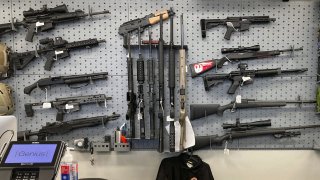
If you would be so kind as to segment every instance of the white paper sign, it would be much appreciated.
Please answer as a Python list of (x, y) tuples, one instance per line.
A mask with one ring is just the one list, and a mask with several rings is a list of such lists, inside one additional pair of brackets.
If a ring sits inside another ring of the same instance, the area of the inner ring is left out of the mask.
[(55, 51), (55, 55), (58, 55), (63, 53), (65, 51)]
[(241, 95), (237, 95), (236, 98), (236, 103), (241, 103)]
[(44, 26), (44, 22), (36, 22), (36, 27)]
[(75, 107), (71, 104), (72, 105), (67, 104), (65, 105), (65, 109), (73, 109)]
[(43, 103), (43, 106), (41, 106), (45, 109), (47, 109), (51, 108), (51, 103)]

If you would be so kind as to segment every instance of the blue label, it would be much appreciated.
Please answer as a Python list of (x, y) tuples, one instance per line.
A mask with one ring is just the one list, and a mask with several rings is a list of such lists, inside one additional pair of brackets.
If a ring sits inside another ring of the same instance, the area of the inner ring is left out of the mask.
[(70, 175), (68, 174), (62, 174), (61, 176), (61, 180), (70, 180)]

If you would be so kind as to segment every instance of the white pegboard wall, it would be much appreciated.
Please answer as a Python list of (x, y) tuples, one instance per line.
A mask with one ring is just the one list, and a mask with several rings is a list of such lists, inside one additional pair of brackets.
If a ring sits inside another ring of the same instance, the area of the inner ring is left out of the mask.
[[(48, 100), (52, 100), (57, 97), (68, 97), (82, 95), (103, 93), (114, 98), (108, 102), (108, 109), (91, 105), (83, 105), (81, 111), (65, 115), (66, 120), (102, 115), (109, 115), (113, 112), (121, 114), (121, 118), (116, 121), (107, 123), (106, 127), (88, 128), (72, 132), (62, 136), (50, 137), (54, 139), (62, 139), (67, 141), (83, 137), (99, 139), (106, 134), (111, 134), (114, 129), (124, 123), (127, 109), (126, 95), (127, 89), (127, 75), (126, 50), (122, 47), (123, 39), (118, 33), (118, 29), (121, 24), (129, 20), (139, 18), (159, 10), (173, 8), (176, 13), (174, 20), (174, 44), (180, 44), (180, 15), (184, 12), (185, 34), (185, 43), (188, 47), (187, 56), (187, 64), (214, 58), (221, 58), (220, 48), (225, 47), (250, 46), (260, 44), (262, 50), (288, 49), (293, 44), (296, 48), (303, 46), (305, 50), (296, 53), (292, 56), (285, 54), (278, 57), (247, 61), (250, 69), (275, 68), (279, 67), (283, 69), (308, 68), (309, 72), (290, 77), (259, 78), (255, 80), (254, 84), (241, 88), (241, 95), (245, 98), (255, 98), (259, 100), (271, 100), (296, 99), (299, 95), (303, 99), (315, 99), (317, 47), (317, 29), (319, 25), (319, 2), (309, 1), (293, 1), (286, 3), (276, 0), (257, 1), (249, 0), (233, 0), (217, 1), (207, 0), (167, 1), (151, 0), (145, 1), (141, 0), (133, 2), (122, 0), (95, 0), (89, 1), (80, 0), (65, 2), (70, 12), (80, 8), (87, 13), (89, 4), (96, 11), (109, 10), (111, 14), (95, 16), (92, 21), (88, 19), (57, 25), (54, 30), (36, 35), (33, 43), (29, 43), (24, 40), (26, 31), (21, 28), (18, 33), (1, 36), (1, 41), (7, 43), (14, 51), (21, 52), (34, 49), (39, 39), (60, 36), (71, 42), (91, 38), (106, 39), (107, 42), (88, 50), (82, 50), (72, 51), (70, 57), (56, 62), (51, 71), (44, 71), (44, 60), (38, 59), (33, 61), (22, 71), (17, 71), (15, 77), (7, 81), (15, 90), (15, 100), (17, 107), (16, 115), (19, 120), (19, 130), (36, 130), (46, 123), (55, 120), (56, 110), (36, 110), (34, 118), (27, 118), (24, 111), (24, 103), (44, 101), (45, 93), (37, 88), (30, 96), (23, 94), (23, 88), (41, 78), (52, 76), (80, 74), (98, 72), (109, 72), (110, 76), (107, 81), (98, 81), (94, 84), (78, 89), (71, 89), (65, 86), (52, 87), (48, 92)], [(202, 135), (223, 134), (221, 123), (226, 122), (234, 122), (238, 116), (244, 122), (266, 119), (272, 119), (273, 127), (313, 124), (319, 123), (319, 117), (315, 116), (313, 106), (308, 106), (301, 108), (293, 106), (283, 108), (242, 110), (235, 113), (225, 112), (224, 117), (212, 116), (192, 122), (196, 135)], [(269, 24), (251, 25), (249, 31), (233, 34), (230, 41), (222, 39), (227, 28), (221, 26), (208, 30), (206, 39), (202, 39), (199, 22), (201, 18), (209, 19), (224, 18), (231, 16), (260, 16), (267, 15), (277, 20)], [(314, 140), (319, 142), (319, 130), (303, 130), (300, 138), (287, 138), (279, 140), (269, 137), (250, 138), (232, 142), (229, 146), (236, 148), (312, 148)], [(187, 103), (207, 103), (226, 104), (233, 100), (235, 96), (230, 96), (226, 92), (230, 85), (230, 81), (220, 84), (207, 93), (204, 89), (201, 78), (195, 79), (187, 78)], [(31, 7), (36, 10), (46, 4), (50, 7), (63, 4), (63, 1), (38, 0), (10, 0), (2, 2), (0, 11), (5, 15), (0, 19), (0, 23), (8, 23), (13, 17), (22, 20), (22, 10), (27, 10)], [(146, 109), (145, 114), (147, 126), (146, 133), (149, 136), (148, 92), (147, 80), (144, 87)], [(237, 64), (231, 64), (218, 70), (219, 74), (236, 70)], [(164, 41), (169, 44), (169, 22), (164, 21)], [(165, 88), (165, 116), (169, 111), (169, 89)], [(178, 83), (179, 77), (177, 68), (176, 73), (176, 117), (178, 117)], [(153, 39), (159, 39), (159, 24), (152, 27)], [(168, 75), (168, 55), (165, 54), (165, 74)], [(136, 48), (132, 53), (132, 57), (136, 59), (139, 55)], [(142, 51), (144, 59), (148, 59), (148, 49)], [(142, 39), (147, 39), (148, 34), (146, 30), (142, 35)], [(138, 36), (132, 36), (132, 42), (136, 44)], [(136, 125), (137, 137), (139, 134), (139, 126), (137, 121)], [(165, 87), (168, 87), (168, 77), (165, 76)], [(157, 53), (154, 48), (152, 56), (156, 59)], [(180, 65), (176, 56), (176, 66)], [(156, 66), (156, 76), (158, 76), (158, 66)], [(158, 84), (157, 78), (155, 83), (157, 91)], [(163, 142), (168, 143), (167, 136)], [(137, 84), (135, 75), (135, 88)], [(134, 73), (136, 71), (134, 62)]]

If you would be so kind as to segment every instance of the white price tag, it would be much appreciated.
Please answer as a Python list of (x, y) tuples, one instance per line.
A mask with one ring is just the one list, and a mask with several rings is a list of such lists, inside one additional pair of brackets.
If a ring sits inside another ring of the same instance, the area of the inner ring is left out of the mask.
[(236, 103), (241, 103), (241, 95), (237, 95), (236, 98)]
[(251, 77), (242, 77), (242, 81), (245, 82), (251, 80)]
[(142, 119), (142, 114), (140, 113), (137, 114), (137, 119), (140, 120)]
[(228, 145), (228, 141), (227, 140), (225, 144), (224, 153), (225, 155), (229, 155), (229, 151), (230, 152), (227, 146)]
[(55, 55), (58, 55), (63, 53), (65, 51), (55, 51)]
[(224, 66), (228, 65), (229, 62), (227, 61), (223, 64)]
[(175, 120), (169, 117), (171, 116), (167, 116), (167, 121), (170, 122)]
[(44, 22), (36, 22), (36, 27), (44, 26)]
[(51, 103), (43, 103), (43, 106), (41, 106), (45, 109), (47, 109), (51, 108)]
[(230, 22), (226, 22), (226, 25), (229, 27), (234, 27), (232, 23)]
[(186, 74), (188, 71), (188, 66), (186, 66)]
[(75, 107), (71, 104), (72, 105), (67, 104), (65, 105), (65, 109), (73, 109)]

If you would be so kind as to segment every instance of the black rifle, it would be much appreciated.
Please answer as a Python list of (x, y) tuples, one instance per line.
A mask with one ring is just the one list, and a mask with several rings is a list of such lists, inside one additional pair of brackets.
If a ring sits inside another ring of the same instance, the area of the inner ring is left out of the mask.
[(144, 29), (158, 23), (160, 20), (160, 15), (163, 15), (163, 20), (165, 20), (174, 15), (175, 14), (172, 9), (168, 10), (167, 10), (156, 13), (152, 13), (142, 18), (135, 19), (124, 23), (119, 27), (118, 33), (122, 36), (124, 36), (124, 45), (127, 45), (127, 40), (126, 36), (134, 31), (137, 31), (140, 27), (140, 32), (143, 31), (144, 31)]
[(222, 48), (221, 51), (222, 54), (230, 53), (245, 52), (260, 51), (260, 45), (253, 45), (255, 46), (248, 47), (240, 46), (236, 48)]
[(218, 26), (221, 25), (227, 26), (227, 30), (224, 39), (230, 40), (230, 38), (233, 32), (238, 31), (244, 31), (249, 30), (249, 26), (252, 24), (263, 24), (273, 22), (277, 19), (273, 18), (268, 17), (270, 16), (244, 16), (242, 17), (228, 17), (225, 19), (201, 19), (200, 22), (201, 28), (202, 38), (206, 38), (206, 32), (207, 30)]
[(154, 61), (152, 57), (152, 46), (151, 29), (151, 25), (148, 30), (149, 34), (149, 58), (147, 61), (147, 69), (149, 89), (148, 96), (149, 94), (149, 107), (150, 125), (150, 139), (154, 139), (155, 137), (155, 116), (156, 96), (154, 90), (155, 78)]
[(175, 120), (175, 101), (174, 103), (175, 95), (174, 97), (175, 91), (175, 55), (173, 39), (173, 16), (171, 16), (170, 19), (170, 40), (169, 59), (169, 81), (170, 101), (170, 116), (171, 122), (170, 120), (169, 135), (169, 148), (170, 152), (175, 152), (175, 128), (174, 124)]
[(240, 63), (237, 67), (241, 70), (239, 71), (232, 71), (228, 74), (209, 74), (204, 76), (203, 79), (206, 92), (207, 91), (212, 87), (224, 82), (224, 80), (228, 80), (232, 81), (232, 85), (230, 87), (228, 91), (228, 94), (234, 94), (238, 87), (241, 86), (251, 84), (253, 83), (253, 78), (256, 77), (265, 77), (276, 76), (281, 74), (294, 73), (302, 73), (308, 71), (308, 68), (296, 69), (281, 70), (281, 68), (271, 69), (249, 70), (245, 69), (249, 66), (248, 65), (244, 63)]
[(305, 126), (281, 127), (279, 128), (259, 128), (247, 130), (234, 131), (232, 130), (220, 136), (216, 135), (206, 136), (197, 136), (195, 142), (196, 140), (195, 145), (193, 149), (196, 150), (204, 148), (209, 147), (212, 145), (222, 145), (224, 141), (249, 137), (261, 136), (272, 135), (277, 139), (285, 137), (293, 137), (301, 135), (301, 131), (289, 131), (291, 130), (300, 129), (315, 128), (319, 128), (320, 126), (320, 125), (307, 125)]
[(138, 94), (137, 92), (138, 98), (138, 120), (140, 123), (140, 139), (145, 139), (145, 131), (144, 106), (144, 95), (143, 88), (145, 80), (144, 65), (144, 60), (142, 56), (141, 49), (141, 32), (139, 27), (138, 36), (139, 52), (139, 56), (137, 60), (137, 72), (138, 90)]
[(130, 130), (131, 138), (135, 138), (135, 114), (137, 106), (136, 101), (136, 94), (134, 93), (133, 71), (133, 61), (131, 55), (130, 39), (131, 37), (130, 32), (127, 37), (128, 39), (128, 51), (127, 60), (128, 78), (128, 90), (127, 94), (128, 108), (126, 115), (126, 119), (129, 120), (130, 120)]
[(90, 8), (89, 13), (85, 13), (85, 12), (79, 9), (73, 12), (69, 12), (65, 4), (53, 8), (49, 8), (49, 10), (45, 4), (40, 10), (35, 10), (31, 9), (23, 12), (24, 17), (23, 21), (15, 23), (8, 23), (0, 25), (1, 34), (15, 30), (15, 26), (23, 25), (28, 31), (25, 40), (31, 42), (32, 42), (35, 33), (39, 32), (44, 32), (55, 28), (55, 25), (60, 23), (78, 20), (83, 18), (87, 16), (91, 17), (97, 15), (110, 13), (109, 11), (93, 12)]
[[(31, 8), (27, 11), (23, 11), (23, 15), (24, 17), (28, 17), (47, 16), (55, 14), (69, 13), (66, 5), (65, 4), (52, 8), (47, 8), (47, 5), (43, 5), (43, 7), (39, 10), (35, 10)], [(14, 22), (15, 18), (14, 20), (13, 18), (11, 23), (0, 24), (0, 35), (14, 31), (17, 31), (17, 27), (22, 25), (26, 27), (27, 27), (27, 23), (26, 25), (25, 22)], [(32, 42), (32, 39), (31, 40)]]
[[(34, 114), (33, 106), (46, 106), (43, 108), (55, 108), (58, 110), (56, 118), (56, 121), (63, 121), (63, 118), (64, 114), (73, 112), (80, 111), (80, 106), (84, 104), (88, 104), (97, 103), (97, 104), (102, 103), (112, 99), (112, 97), (107, 97), (103, 94), (99, 94), (97, 95), (78, 96), (72, 97), (60, 98), (56, 98), (55, 100), (47, 102), (29, 103), (25, 104), (25, 110), (27, 117), (32, 117)], [(50, 107), (45, 107), (50, 104)]]
[(108, 73), (106, 72), (104, 72), (100, 73), (96, 73), (79, 75), (65, 76), (61, 76), (45, 78), (40, 79), (36, 82), (31, 85), (24, 88), (24, 93), (26, 94), (30, 94), (35, 88), (39, 87), (40, 89), (44, 89), (54, 85), (62, 84), (66, 84), (67, 85), (71, 88), (78, 88), (83, 86), (70, 86), (74, 84), (79, 84), (86, 83), (86, 86), (94, 81), (102, 79), (107, 79), (108, 77)]
[(164, 15), (160, 14), (160, 32), (158, 49), (159, 57), (159, 110), (158, 114), (159, 122), (159, 147), (158, 151), (160, 152), (164, 152), (163, 151), (164, 146), (163, 141), (164, 136), (163, 138), (164, 132), (163, 134), (164, 118), (164, 51), (163, 47), (164, 43), (163, 36), (163, 16)]
[[(43, 5), (43, 7), (39, 10), (35, 10), (31, 8), (27, 11), (23, 11), (23, 15), (24, 17), (41, 16), (47, 16), (55, 14), (69, 13), (66, 5), (65, 4), (52, 8), (47, 8), (47, 5)], [(22, 25), (27, 26), (24, 22), (14, 22), (14, 20), (13, 18), (11, 23), (0, 24), (0, 35), (14, 31), (17, 31), (17, 27)]]
[(234, 53), (230, 53), (228, 54), (224, 57), (220, 59), (214, 60), (214, 59), (196, 63), (192, 64), (189, 65), (191, 71), (191, 75), (193, 78), (210, 70), (216, 68), (222, 68), (225, 63), (230, 62), (235, 62), (245, 60), (250, 60), (266, 58), (280, 55), (281, 53), (288, 52), (300, 51), (304, 49), (301, 47), (302, 48), (295, 49), (293, 48), (281, 50), (265, 51), (257, 51)]
[(260, 127), (271, 126), (271, 121), (270, 119), (266, 120), (257, 121), (245, 123), (241, 123), (239, 118), (237, 118), (235, 124), (223, 123), (222, 127), (224, 128), (222, 129), (231, 129), (232, 131), (236, 131), (249, 130), (253, 129), (257, 127)]
[(57, 122), (48, 123), (39, 130), (40, 131), (34, 132), (30, 131), (30, 130), (18, 132), (18, 140), (28, 140), (30, 136), (38, 136), (38, 140), (45, 140), (48, 135), (60, 134), (64, 134), (69, 132), (75, 129), (78, 129), (86, 127), (92, 127), (100, 125), (104, 125), (109, 121), (113, 121), (119, 118), (120, 114), (113, 113), (111, 116), (100, 116), (87, 118), (75, 119), (69, 121), (61, 122), (57, 121)]
[(45, 70), (50, 71), (52, 67), (54, 62), (60, 59), (62, 59), (70, 56), (70, 51), (73, 50), (81, 48), (90, 48), (99, 45), (99, 43), (106, 42), (105, 40), (98, 40), (95, 38), (86, 40), (71, 42), (70, 43), (60, 37), (56, 37), (55, 40), (54, 40), (50, 38), (46, 38), (39, 41), (40, 45), (38, 50), (25, 52), (21, 53), (16, 52), (12, 53), (10, 57), (10, 61), (14, 64), (17, 70), (21, 70), (22, 69), (33, 60), (41, 55), (46, 58), (46, 62), (44, 68)]
[(213, 104), (191, 104), (190, 107), (190, 120), (194, 120), (205, 117), (211, 115), (216, 114), (220, 116), (222, 116), (225, 110), (230, 109), (232, 113), (233, 112), (234, 112), (238, 109), (255, 108), (266, 107), (280, 107), (285, 106), (290, 103), (304, 104), (305, 103), (315, 103), (318, 101), (312, 100), (298, 100), (270, 101), (257, 101), (254, 99), (241, 99), (241, 102), (232, 101), (231, 103), (225, 105)]

